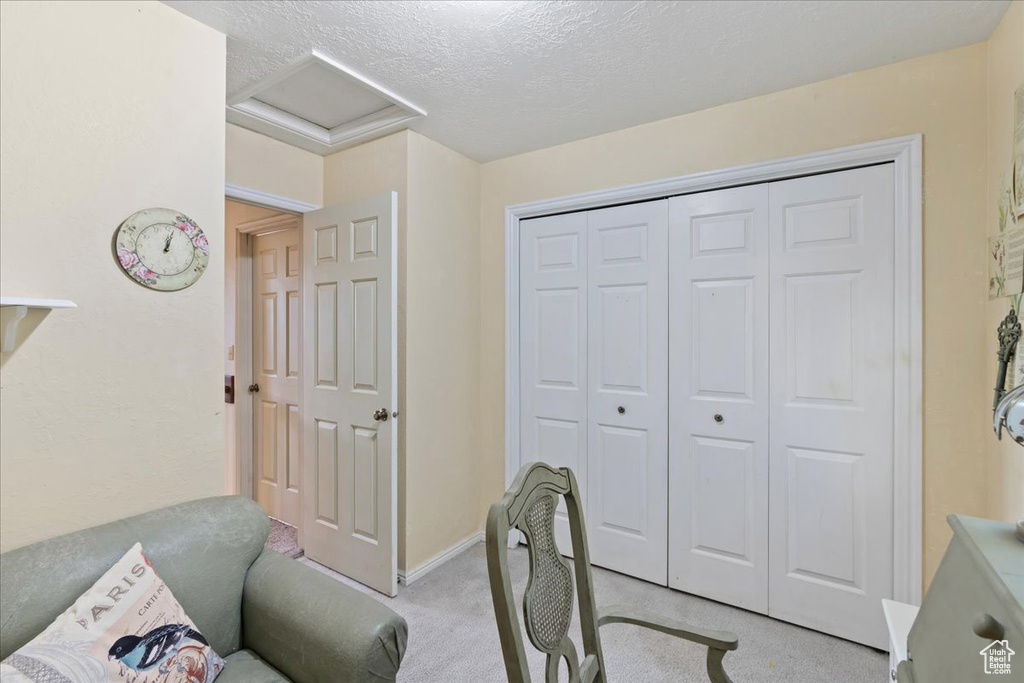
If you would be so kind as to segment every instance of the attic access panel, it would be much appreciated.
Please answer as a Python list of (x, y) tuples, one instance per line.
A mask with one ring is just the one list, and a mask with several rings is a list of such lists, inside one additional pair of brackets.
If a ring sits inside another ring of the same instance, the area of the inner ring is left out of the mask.
[(227, 108), (228, 121), (318, 154), (325, 155), (402, 128), (409, 121), (427, 115), (424, 110), (380, 86), (354, 71), (316, 51), (312, 51), (284, 68), (251, 85), (229, 101)]

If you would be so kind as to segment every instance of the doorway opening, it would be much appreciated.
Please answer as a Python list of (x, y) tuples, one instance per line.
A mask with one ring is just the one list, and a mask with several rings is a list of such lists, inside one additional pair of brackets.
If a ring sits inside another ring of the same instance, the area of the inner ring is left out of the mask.
[(392, 597), (397, 591), (397, 193), (389, 191), (299, 214), (226, 199), (227, 380), (227, 478), (237, 492), (258, 502), (275, 522), (271, 529), (286, 541), (286, 555), (301, 549), (306, 557)]
[(234, 492), (257, 500), (271, 518), (284, 524), (273, 525), (274, 537), (286, 554), (297, 555), (302, 546), (301, 522), (301, 407), (299, 381), (301, 369), (301, 220), (300, 214), (227, 199), (225, 207), (226, 283), (225, 316), (226, 375), (233, 377), (234, 403), (227, 406), (225, 425), (227, 479)]

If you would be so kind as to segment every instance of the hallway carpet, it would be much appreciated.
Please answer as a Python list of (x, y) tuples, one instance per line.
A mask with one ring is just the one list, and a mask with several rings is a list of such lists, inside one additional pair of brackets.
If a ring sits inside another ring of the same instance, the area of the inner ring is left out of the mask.
[[(887, 680), (888, 655), (863, 646), (715, 602), (654, 585), (599, 568), (594, 568), (595, 593), (598, 607), (624, 603), (706, 627), (733, 631), (739, 635), (740, 648), (725, 657), (724, 667), (736, 683), (783, 682), (832, 683), (878, 683)], [(506, 681), (488, 584), (484, 546), (482, 542), (408, 586), (400, 585), (397, 598), (387, 598), (304, 557), (301, 562), (379, 599), (405, 618), (409, 625), (409, 643), (398, 679), (399, 683), (502, 683)], [(706, 682), (705, 648), (655, 632), (617, 623), (600, 629), (610, 683)], [(510, 551), (510, 569), (519, 606), (528, 571), (527, 550), (523, 547)], [(533, 681), (543, 682), (544, 655), (533, 649), (523, 633)], [(577, 604), (571, 634), (578, 649), (583, 648), (579, 636)]]
[(266, 547), (281, 553), (292, 558), (297, 558), (303, 554), (302, 550), (299, 546), (297, 537), (298, 533), (297, 528), (271, 517), (269, 518), (270, 526)]

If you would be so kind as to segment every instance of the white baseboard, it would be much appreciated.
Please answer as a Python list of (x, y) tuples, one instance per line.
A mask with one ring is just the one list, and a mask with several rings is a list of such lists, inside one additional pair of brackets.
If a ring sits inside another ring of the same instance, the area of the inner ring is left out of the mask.
[(404, 585), (409, 585), (450, 560), (481, 542), (485, 541), (485, 534), (482, 530), (472, 534), (461, 540), (449, 548), (409, 571), (398, 570), (398, 581)]

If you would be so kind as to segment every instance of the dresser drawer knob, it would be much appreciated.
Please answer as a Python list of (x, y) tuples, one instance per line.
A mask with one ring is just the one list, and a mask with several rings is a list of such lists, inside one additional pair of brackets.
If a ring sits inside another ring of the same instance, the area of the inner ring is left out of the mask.
[(1005, 635), (1005, 630), (1002, 624), (996, 619), (988, 613), (979, 613), (974, 618), (972, 624), (972, 628), (975, 634), (984, 639), (989, 641), (1002, 640)]

